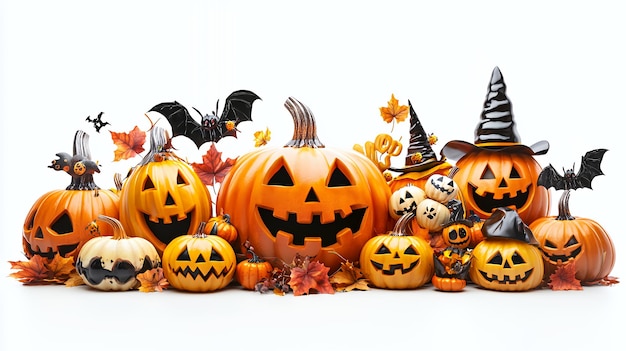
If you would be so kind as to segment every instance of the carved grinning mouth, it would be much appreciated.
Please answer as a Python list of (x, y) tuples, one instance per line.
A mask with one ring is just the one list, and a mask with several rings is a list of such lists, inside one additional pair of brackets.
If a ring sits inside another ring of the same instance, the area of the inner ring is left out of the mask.
[(190, 276), (195, 280), (198, 276), (202, 278), (202, 280), (206, 282), (212, 276), (216, 278), (226, 277), (232, 268), (232, 264), (231, 267), (224, 267), (221, 272), (217, 272), (216, 267), (211, 266), (208, 272), (205, 274), (198, 268), (191, 270), (188, 266), (183, 269), (180, 267), (176, 269), (172, 269), (176, 275), (181, 275), (185, 277)]
[(468, 183), (468, 185), (470, 194), (472, 195), (474, 202), (480, 210), (486, 213), (491, 213), (493, 209), (501, 207), (508, 207), (515, 206), (515, 209), (520, 209), (528, 202), (530, 184), (525, 191), (518, 191), (512, 199), (510, 194), (505, 194), (502, 199), (494, 199), (494, 193), (486, 192), (484, 196), (478, 195), (477, 188)]
[(322, 239), (322, 247), (326, 247), (337, 243), (337, 234), (346, 228), (349, 228), (353, 234), (359, 231), (367, 208), (354, 209), (350, 214), (342, 218), (340, 214), (336, 212), (334, 221), (327, 223), (321, 223), (321, 215), (313, 215), (310, 223), (298, 223), (296, 213), (289, 213), (287, 220), (285, 220), (275, 217), (272, 210), (259, 207), (258, 212), (262, 221), (271, 234), (275, 237), (280, 230), (293, 236), (292, 243), (295, 245), (304, 245), (305, 238), (313, 237)]
[(407, 213), (412, 212), (416, 212), (417, 208), (417, 204), (414, 200), (409, 207), (401, 210), (396, 210), (395, 213), (399, 216), (401, 216)]
[(414, 269), (415, 265), (416, 267), (420, 260), (419, 257), (417, 260), (410, 264), (410, 266), (406, 268), (403, 268), (403, 264), (394, 264), (389, 266), (389, 269), (385, 270), (383, 268), (383, 264), (370, 260), (370, 261), (375, 268), (380, 271), (385, 275), (394, 275), (396, 271), (397, 270), (401, 270), (402, 274), (405, 274), (409, 272)]
[(530, 276), (533, 271), (532, 267), (531, 269), (525, 272), (523, 277), (519, 275), (512, 278), (508, 275), (504, 275), (501, 279), (498, 275), (492, 274), (491, 276), (487, 273), (479, 269), (479, 271), (484, 279), (491, 283), (496, 282), (500, 284), (515, 284), (518, 282), (525, 282)]
[(60, 245), (57, 247), (57, 251), (53, 251), (51, 247), (46, 251), (41, 251), (39, 247), (36, 249), (33, 248), (29, 242), (23, 242), (27, 245), (24, 245), (28, 253), (29, 257), (36, 255), (49, 259), (53, 259), (57, 253), (62, 257), (67, 257), (68, 254), (72, 252), (77, 248), (79, 244), (64, 245)]
[(192, 220), (192, 212), (186, 213), (186, 218), (179, 220), (176, 214), (170, 217), (172, 223), (165, 224), (163, 219), (159, 217), (158, 222), (154, 222), (149, 219), (149, 215), (144, 213), (144, 220), (149, 229), (157, 239), (163, 243), (167, 244), (176, 237), (187, 234), (190, 228)]
[(582, 246), (572, 251), (573, 252), (569, 255), (551, 255), (549, 254), (545, 251), (543, 249), (541, 250), (545, 258), (550, 262), (556, 264), (560, 264), (568, 262), (569, 260), (573, 260), (580, 254), (582, 250)]

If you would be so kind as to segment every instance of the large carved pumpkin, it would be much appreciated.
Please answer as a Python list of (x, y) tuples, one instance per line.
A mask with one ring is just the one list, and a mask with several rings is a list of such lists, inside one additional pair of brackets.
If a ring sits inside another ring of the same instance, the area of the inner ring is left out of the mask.
[(89, 224), (96, 219), (98, 215), (105, 215), (115, 218), (119, 217), (119, 196), (112, 191), (101, 189), (93, 182), (93, 173), (98, 171), (97, 165), (91, 159), (88, 142), (89, 136), (84, 131), (79, 131), (75, 134), (74, 145), (74, 157), (64, 153), (58, 153), (59, 159), (53, 161), (49, 167), (55, 170), (66, 172), (73, 177), (70, 185), (64, 190), (53, 190), (39, 197), (32, 206), (25, 219), (22, 232), (24, 253), (29, 258), (38, 255), (51, 259), (57, 254), (63, 257), (76, 257), (84, 243), (95, 236), (113, 236), (113, 229), (107, 227), (99, 232), (91, 231)]
[(168, 243), (177, 236), (193, 234), (200, 224), (209, 220), (212, 214), (212, 205), (210, 193), (204, 184), (191, 166), (166, 149), (169, 139), (165, 130), (155, 126), (151, 132), (150, 151), (133, 171), (126, 180), (120, 192), (120, 220), (127, 231), (150, 241), (161, 255)]
[(276, 257), (290, 263), (297, 254), (314, 257), (333, 270), (338, 269), (342, 261), (333, 251), (352, 261), (356, 261), (364, 243), (374, 235), (385, 232), (390, 192), (385, 180), (378, 168), (366, 157), (352, 150), (341, 150), (324, 146), (317, 137), (315, 122), (311, 111), (297, 100), (290, 98), (284, 104), (294, 118), (295, 128), (293, 139), (284, 147), (273, 148), (265, 147), (241, 156), (223, 181), (217, 200), (217, 208), (231, 216), (231, 223), (238, 229), (239, 243), (232, 246), (241, 247), (241, 242), (249, 241), (261, 257)]

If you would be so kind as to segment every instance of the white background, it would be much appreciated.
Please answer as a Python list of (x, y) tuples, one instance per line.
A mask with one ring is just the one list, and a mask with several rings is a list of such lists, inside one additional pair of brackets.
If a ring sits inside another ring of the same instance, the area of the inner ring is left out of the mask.
[[(547, 155), (536, 157), (543, 166), (572, 167), (586, 151), (600, 147), (609, 149), (601, 166), (606, 175), (594, 179), (593, 190), (578, 190), (571, 195), (571, 214), (595, 219), (605, 227), (616, 244), (617, 260), (612, 276), (626, 276), (623, 212), (624, 103), (626, 74), (623, 36), (626, 28), (619, 2), (597, 1), (591, 6), (576, 2), (527, 2), (515, 7), (499, 1), (450, 1), (435, 5), (396, 1), (372, 2), (212, 1), (106, 1), (0, 1), (0, 114), (2, 183), (0, 260), (0, 350), (114, 349), (212, 349), (219, 345), (253, 350), (422, 348), (479, 349), (604, 349), (623, 342), (624, 282), (611, 287), (585, 287), (583, 291), (489, 292), (473, 286), (458, 294), (446, 294), (427, 288), (411, 291), (373, 291), (299, 297), (264, 295), (232, 289), (209, 294), (188, 294), (171, 290), (161, 293), (102, 293), (83, 287), (24, 287), (10, 277), (9, 260), (22, 260), (21, 227), (31, 204), (46, 191), (66, 187), (69, 177), (46, 168), (58, 151), (71, 152), (73, 135), (78, 128), (90, 133), (92, 153), (104, 170), (95, 180), (102, 187), (113, 187), (112, 173), (125, 172), (140, 159), (114, 163), (110, 130), (121, 132), (150, 126), (143, 114), (156, 103), (174, 100), (208, 113), (234, 89), (251, 89), (264, 99), (254, 104), (253, 121), (240, 124), (241, 137), (217, 144), (225, 156), (235, 156), (253, 148), (252, 133), (270, 127), (273, 145), (283, 145), (292, 135), (292, 121), (282, 102), (291, 95), (308, 105), (317, 117), (319, 138), (329, 147), (349, 148), (392, 130), (379, 116), (378, 107), (385, 106), (392, 93), (405, 105), (410, 98), (427, 132), (439, 136), (436, 153), (450, 140), (472, 141), (493, 67), (500, 66), (523, 143), (547, 140), (552, 144)], [(198, 152), (179, 138), (174, 140), (180, 156), (196, 163), (208, 145)], [(111, 124), (98, 133), (84, 119), (102, 112)], [(408, 121), (395, 126), (392, 135), (408, 140)], [(561, 195), (552, 191), (553, 203)]]

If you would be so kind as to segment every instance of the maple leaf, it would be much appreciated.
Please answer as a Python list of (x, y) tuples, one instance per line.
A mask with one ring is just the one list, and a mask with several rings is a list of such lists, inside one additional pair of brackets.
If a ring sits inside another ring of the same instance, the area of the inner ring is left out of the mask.
[(580, 280), (576, 279), (575, 276), (576, 272), (575, 261), (571, 261), (571, 262), (561, 266), (556, 269), (555, 272), (550, 275), (550, 281), (547, 285), (553, 290), (583, 290)]
[(146, 133), (136, 126), (129, 133), (121, 132), (116, 132), (110, 131), (112, 139), (117, 148), (114, 152), (114, 162), (131, 158), (145, 151), (143, 146), (146, 139)]
[(38, 285), (62, 283), (68, 279), (71, 273), (75, 271), (74, 265), (72, 257), (64, 258), (57, 254), (51, 261), (36, 254), (27, 261), (9, 261), (12, 269), (17, 271), (10, 274), (11, 277), (15, 278), (22, 283), (26, 285)]
[(406, 105), (399, 105), (397, 100), (393, 93), (391, 98), (388, 102), (388, 107), (380, 107), (380, 114), (383, 119), (386, 123), (399, 122), (404, 121), (407, 117), (409, 113), (409, 107)]
[(159, 267), (147, 271), (143, 273), (138, 274), (137, 278), (141, 284), (138, 291), (145, 292), (161, 292), (169, 287), (169, 283), (164, 276), (163, 269)]
[(61, 281), (65, 281), (69, 278), (71, 273), (75, 271), (75, 266), (73, 257), (69, 257), (65, 258), (57, 254), (50, 262), (46, 263), (46, 267), (47, 267), (50, 273), (53, 278)]
[(83, 285), (85, 285), (84, 281), (80, 275), (75, 271), (70, 274), (68, 279), (64, 283), (66, 287), (73, 287)]
[(223, 162), (221, 158), (222, 153), (217, 150), (213, 142), (206, 154), (202, 156), (203, 163), (191, 163), (194, 170), (198, 175), (204, 184), (211, 186), (215, 183), (221, 183), (226, 175), (235, 163), (238, 158), (232, 159), (228, 158)]
[(255, 147), (259, 147), (265, 145), (270, 141), (271, 137), (271, 131), (267, 127), (265, 131), (258, 131), (254, 133), (255, 145)]
[(331, 276), (329, 280), (330, 282), (337, 291), (351, 291), (355, 289), (358, 290), (369, 290), (369, 286), (368, 281), (364, 276), (360, 269), (356, 267), (353, 263), (347, 261), (341, 263), (340, 269)]
[(334, 290), (329, 280), (328, 272), (330, 268), (317, 261), (310, 261), (310, 259), (307, 255), (302, 261), (302, 263), (296, 266), (291, 268), (291, 273), (289, 283), (288, 283), (293, 291), (295, 297), (306, 294), (310, 294), (312, 290), (319, 293), (334, 294)]

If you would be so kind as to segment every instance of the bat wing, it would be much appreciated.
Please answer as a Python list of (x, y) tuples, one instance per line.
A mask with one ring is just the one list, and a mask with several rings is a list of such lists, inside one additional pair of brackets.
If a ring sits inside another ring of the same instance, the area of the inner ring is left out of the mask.
[(226, 99), (225, 106), (219, 121), (219, 132), (218, 139), (224, 136), (232, 136), (236, 137), (236, 130), (234, 129), (228, 130), (226, 126), (226, 121), (233, 121), (236, 127), (241, 121), (252, 121), (251, 113), (254, 101), (261, 100), (259, 96), (253, 92), (246, 90), (239, 90), (231, 93)]
[(547, 189), (553, 187), (557, 190), (565, 190), (566, 186), (565, 178), (559, 174), (555, 168), (550, 164), (541, 171), (538, 177), (537, 185), (545, 187)]
[(600, 167), (603, 157), (607, 149), (597, 149), (587, 152), (582, 158), (581, 165), (579, 170), (576, 176), (576, 180), (575, 184), (576, 188), (587, 188), (591, 189), (591, 183), (594, 178), (599, 175), (604, 175)]
[(175, 100), (174, 102), (166, 102), (158, 104), (151, 108), (148, 112), (152, 111), (160, 113), (167, 119), (171, 126), (173, 135), (172, 138), (180, 135), (186, 136), (194, 142), (198, 148), (205, 142), (204, 133), (200, 124), (191, 116), (186, 108)]

